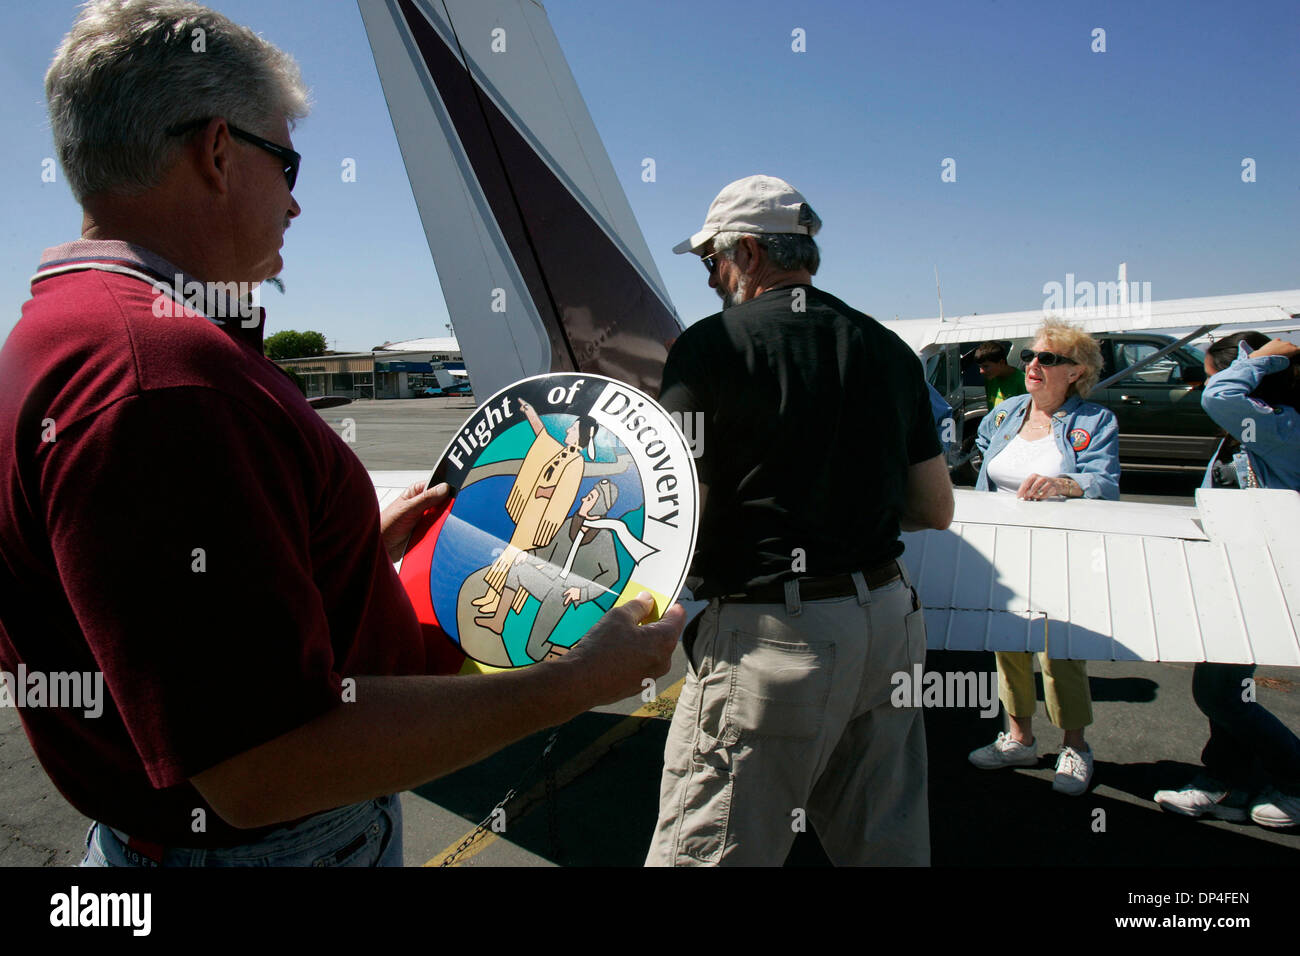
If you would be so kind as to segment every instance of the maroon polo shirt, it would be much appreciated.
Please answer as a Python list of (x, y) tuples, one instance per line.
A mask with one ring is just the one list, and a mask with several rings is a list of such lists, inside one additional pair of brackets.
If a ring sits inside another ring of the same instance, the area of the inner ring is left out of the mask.
[[(167, 299), (133, 271), (174, 284), (175, 268), (127, 243), (77, 241), (47, 251), (20, 320), (0, 353), (0, 671), (103, 673), (103, 715), (88, 718), (81, 708), (27, 706), (19, 712), (35, 752), (57, 787), (81, 813), (144, 840), (175, 846), (210, 847), (250, 842), (267, 831), (235, 830), (224, 823), (186, 780), (220, 762), (301, 726), (342, 703), (344, 676), (425, 673), (426, 654), (417, 620), (381, 542), (374, 486), (354, 453), (308, 405), (290, 379), (261, 354), (261, 324), (233, 318), (220, 325)], [(198, 808), (206, 813), (206, 832), (193, 831)]]

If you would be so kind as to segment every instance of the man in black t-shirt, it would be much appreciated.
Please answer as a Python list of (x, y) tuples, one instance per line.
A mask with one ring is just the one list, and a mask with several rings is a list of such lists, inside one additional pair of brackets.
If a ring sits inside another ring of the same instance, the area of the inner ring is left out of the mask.
[(689, 327), (672, 347), (665, 369), (660, 402), (670, 411), (701, 414), (707, 434), (699, 461), (701, 528), (692, 570), (696, 596), (711, 599), (686, 647), (690, 666), (666, 746), (659, 819), (647, 864), (782, 864), (796, 833), (810, 820), (834, 863), (925, 864), (929, 858), (924, 729), (919, 710), (891, 706), (891, 675), (925, 660), (923, 615), (901, 562), (900, 530), (947, 527), (952, 515), (952, 493), (919, 360), (899, 338), (878, 323), (810, 284), (820, 262), (814, 236), (821, 222), (801, 195), (780, 179), (754, 175), (727, 186), (712, 203), (703, 229), (673, 250), (700, 254), (726, 309)]

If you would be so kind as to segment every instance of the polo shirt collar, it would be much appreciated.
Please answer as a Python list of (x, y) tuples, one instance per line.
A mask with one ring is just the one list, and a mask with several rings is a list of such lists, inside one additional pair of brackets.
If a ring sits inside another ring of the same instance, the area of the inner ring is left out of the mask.
[[(252, 307), (252, 316), (242, 316), (239, 304), (225, 299), (226, 309), (212, 309), (217, 315), (211, 316), (187, 303), (186, 298), (193, 300), (192, 292), (197, 288), (206, 288), (206, 285), (147, 248), (121, 240), (98, 240), (78, 239), (46, 249), (42, 255), (38, 269), (32, 280), (33, 285), (42, 279), (67, 272), (94, 269), (132, 275), (168, 288), (177, 302), (185, 304), (185, 309), (221, 327), (234, 339), (262, 351), (266, 312), (259, 306)], [(201, 306), (207, 301), (205, 296), (197, 303)], [(219, 317), (222, 311), (228, 318)]]

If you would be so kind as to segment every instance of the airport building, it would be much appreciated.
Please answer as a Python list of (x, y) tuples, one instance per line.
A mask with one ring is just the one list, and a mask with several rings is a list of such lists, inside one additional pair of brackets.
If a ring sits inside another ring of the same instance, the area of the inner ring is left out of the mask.
[(467, 376), (460, 346), (454, 337), (416, 339), (384, 345), (369, 352), (332, 353), (319, 356), (280, 360), (277, 364), (295, 374), (303, 384), (308, 398), (326, 395), (337, 395), (355, 399), (397, 399), (422, 397), (447, 388), (450, 384), (467, 382)]

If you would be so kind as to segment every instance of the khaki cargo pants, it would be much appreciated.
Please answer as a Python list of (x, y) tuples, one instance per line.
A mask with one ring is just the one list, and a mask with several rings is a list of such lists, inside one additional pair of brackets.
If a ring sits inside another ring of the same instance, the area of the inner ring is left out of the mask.
[(925, 660), (925, 623), (904, 569), (904, 578), (869, 592), (860, 573), (853, 575), (857, 596), (801, 603), (795, 582), (786, 583), (786, 606), (711, 602), (702, 617), (666, 745), (659, 818), (646, 863), (650, 865), (782, 865), (798, 832), (811, 824), (834, 864), (929, 865), (926, 744), (921, 710), (893, 707), (891, 676)]

